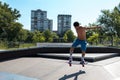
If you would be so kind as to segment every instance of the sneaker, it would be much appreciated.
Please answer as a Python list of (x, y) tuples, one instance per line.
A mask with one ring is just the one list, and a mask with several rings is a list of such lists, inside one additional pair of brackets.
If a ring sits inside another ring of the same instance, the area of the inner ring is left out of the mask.
[(85, 64), (85, 61), (81, 61), (80, 63), (82, 66), (83, 68)]
[(83, 61), (80, 61), (80, 64), (85, 64), (85, 63), (84, 59)]
[(72, 58), (69, 58), (69, 63), (72, 63)]
[(69, 66), (72, 66), (72, 57), (70, 57), (69, 60), (68, 64), (69, 62)]

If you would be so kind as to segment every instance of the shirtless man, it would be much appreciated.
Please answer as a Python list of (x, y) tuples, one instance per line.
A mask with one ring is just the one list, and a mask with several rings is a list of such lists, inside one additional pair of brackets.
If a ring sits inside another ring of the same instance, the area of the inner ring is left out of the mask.
[(85, 27), (79, 26), (79, 22), (74, 22), (73, 26), (75, 27), (77, 33), (77, 37), (74, 41), (70, 49), (70, 57), (72, 60), (72, 54), (74, 50), (74, 48), (78, 46), (79, 45), (81, 45), (82, 55), (80, 65), (81, 63), (84, 67), (85, 62), (84, 57), (85, 57), (86, 47), (87, 42), (86, 41), (86, 30), (91, 29), (101, 28), (97, 26), (88, 28), (89, 27)]

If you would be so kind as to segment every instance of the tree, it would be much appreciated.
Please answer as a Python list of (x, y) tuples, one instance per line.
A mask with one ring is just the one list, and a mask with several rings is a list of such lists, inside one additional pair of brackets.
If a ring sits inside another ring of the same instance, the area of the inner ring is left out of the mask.
[(43, 34), (45, 38), (45, 42), (52, 42), (53, 40), (53, 36), (51, 31), (49, 30), (45, 30), (43, 33)]
[[(64, 41), (70, 42), (74, 42), (72, 41), (76, 38), (75, 37), (74, 33), (70, 30), (66, 31), (63, 37), (64, 39)], [(66, 39), (67, 39), (67, 40), (66, 41)]]
[(104, 10), (100, 11), (102, 12), (102, 15), (99, 16), (98, 21), (101, 25), (105, 26), (103, 30), (101, 31), (102, 33), (101, 34), (105, 33), (104, 34), (104, 36), (110, 37), (111, 39), (110, 40), (113, 47), (113, 45), (114, 37), (118, 36), (116, 37), (120, 38), (120, 4), (112, 10), (111, 11), (109, 10)]
[(120, 37), (120, 4), (111, 11), (109, 10), (104, 10), (100, 11), (102, 12), (102, 15), (99, 16), (98, 21), (100, 24), (104, 25), (106, 29), (105, 30), (105, 31), (109, 31), (110, 30), (109, 27), (113, 27), (111, 28), (115, 30), (114, 31), (113, 33), (115, 33), (119, 36), (117, 37)]
[(111, 14), (112, 22), (113, 22), (112, 25), (114, 29), (115, 30), (117, 35), (120, 37), (120, 5), (119, 3), (118, 7), (115, 7), (112, 12)]
[(64, 34), (63, 38), (64, 42), (67, 42), (68, 39), (67, 34)]
[(33, 40), (34, 32), (31, 32), (27, 30), (26, 33), (27, 31), (27, 37), (25, 41), (26, 42), (30, 43), (35, 42)]
[(18, 38), (17, 36), (18, 40), (18, 41), (23, 42), (25, 42), (26, 38), (27, 40), (28, 34), (28, 30), (22, 29), (21, 29), (18, 34)]
[(44, 42), (45, 40), (45, 38), (42, 33), (39, 32), (41, 31), (35, 30), (33, 33), (33, 37), (32, 38), (34, 43), (37, 42)]
[(53, 39), (58, 39), (60, 37), (54, 32), (52, 32), (52, 35)]
[(88, 42), (92, 44), (95, 43), (96, 43), (97, 45), (98, 41), (99, 34), (95, 34), (97, 33), (94, 34), (87, 39)]
[(11, 23), (11, 26), (7, 28), (6, 27), (7, 36), (7, 40), (10, 41), (16, 41), (20, 38), (18, 37), (20, 32), (22, 28), (22, 24), (16, 22), (12, 22), (14, 23)]
[(3, 5), (2, 2), (0, 2), (0, 24), (1, 22), (0, 27), (10, 27), (11, 23), (12, 22), (16, 22), (14, 21), (18, 20), (18, 18), (22, 15), (20, 15), (18, 10), (17, 9), (13, 9), (13, 11), (11, 7), (9, 7), (9, 5), (5, 3)]
[(23, 25), (18, 22), (15, 21), (18, 20), (19, 17), (21, 16), (18, 10), (17, 9), (13, 9), (10, 7), (9, 6), (9, 5), (5, 3), (3, 5), (1, 1), (0, 0), (0, 34), (3, 34), (3, 32), (6, 32), (7, 36), (6, 35), (7, 40), (13, 41), (11, 40), (13, 40), (18, 36), (17, 33), (20, 33), (16, 31), (20, 31), (20, 30), (22, 26)]

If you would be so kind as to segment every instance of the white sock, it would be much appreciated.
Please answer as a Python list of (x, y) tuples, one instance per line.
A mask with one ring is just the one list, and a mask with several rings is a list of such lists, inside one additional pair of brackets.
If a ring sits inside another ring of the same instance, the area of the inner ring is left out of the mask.
[(84, 61), (84, 57), (81, 57), (81, 60)]

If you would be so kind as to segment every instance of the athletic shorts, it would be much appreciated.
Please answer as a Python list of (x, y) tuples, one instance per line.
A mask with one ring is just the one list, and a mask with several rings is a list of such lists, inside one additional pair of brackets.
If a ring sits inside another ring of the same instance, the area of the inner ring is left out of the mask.
[(82, 51), (86, 51), (86, 44), (87, 44), (86, 40), (81, 40), (77, 38), (76, 38), (73, 43), (72, 46), (74, 48), (78, 46), (79, 45), (81, 45), (81, 49)]

